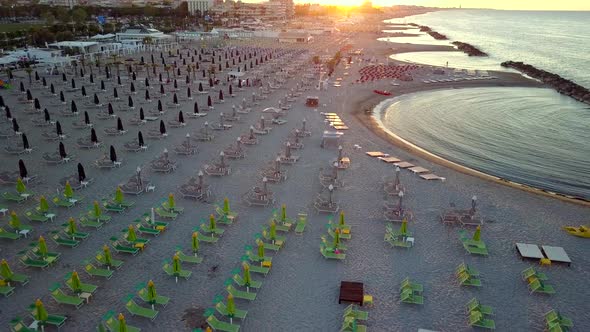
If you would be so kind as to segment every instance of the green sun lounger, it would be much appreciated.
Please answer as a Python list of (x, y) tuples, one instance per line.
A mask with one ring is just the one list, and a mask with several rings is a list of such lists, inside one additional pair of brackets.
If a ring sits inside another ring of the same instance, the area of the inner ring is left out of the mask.
[(469, 315), (469, 325), (473, 327), (476, 327), (488, 329), (495, 329), (495, 324), (494, 320), (490, 319), (484, 318), (482, 313), (478, 311), (471, 311)]
[[(262, 233), (263, 238), (269, 241), (271, 241), (270, 234), (268, 227), (264, 226), (262, 229)], [(285, 242), (286, 242), (287, 237), (283, 235), (276, 235), (275, 237), (275, 241), (279, 242), (279, 241), (284, 243)]]
[[(105, 324), (109, 330), (109, 331), (113, 332), (117, 332), (121, 331), (119, 321), (114, 315), (105, 320)], [(126, 325), (126, 331), (129, 332), (139, 332), (142, 330), (139, 328), (128, 325)]]
[(68, 247), (73, 248), (77, 247), (80, 243), (80, 241), (76, 241), (76, 240), (62, 238), (60, 235), (56, 234), (51, 237), (52, 241), (58, 245), (64, 246)]
[(174, 208), (170, 208), (167, 200), (165, 200), (161, 205), (162, 208), (167, 211), (172, 213), (181, 214), (184, 212), (184, 208), (182, 207), (175, 206)]
[(535, 278), (529, 282), (529, 289), (531, 293), (555, 294), (555, 290), (553, 286), (549, 285), (545, 285), (543, 282), (538, 279)]
[(49, 266), (49, 262), (42, 260), (37, 259), (33, 259), (31, 258), (26, 255), (23, 255), (19, 257), (20, 262), (27, 267), (31, 267), (40, 268), (42, 269), (48, 266)]
[(195, 264), (200, 264), (203, 260), (203, 258), (198, 256), (191, 255), (187, 255), (181, 251), (180, 250), (175, 253), (179, 256), (179, 260), (182, 262), (190, 263)]
[[(155, 304), (162, 305), (164, 308), (170, 302), (170, 298), (168, 297), (156, 294)], [(143, 301), (148, 302), (149, 302), (149, 298), (147, 288), (143, 288), (138, 291), (138, 295)]]
[(78, 309), (84, 304), (84, 300), (83, 299), (76, 296), (73, 296), (67, 295), (59, 288), (58, 288), (51, 292), (52, 299), (53, 298), (57, 303), (62, 304), (71, 305)]
[(344, 260), (346, 256), (346, 254), (342, 253), (337, 254), (328, 250), (325, 246), (321, 245), (320, 247), (320, 251), (323, 256), (327, 259), (331, 259)]
[(409, 276), (402, 281), (400, 288), (400, 292), (401, 291), (408, 289), (409, 289), (413, 292), (423, 292), (423, 286), (420, 284), (411, 282), (409, 278)]
[(487, 248), (478, 247), (467, 244), (464, 243), (464, 248), (471, 254), (486, 256), (488, 256), (488, 252)]
[(411, 289), (407, 288), (408, 289), (405, 289), (401, 292), (400, 297), (401, 302), (405, 303), (422, 305), (424, 302), (423, 296), (414, 294), (414, 293)]
[(113, 274), (113, 270), (101, 269), (103, 268), (98, 268), (91, 264), (86, 264), (85, 266), (85, 270), (90, 276), (94, 276), (106, 278), (107, 280), (111, 278)]
[(207, 322), (210, 327), (214, 330), (218, 331), (231, 332), (238, 332), (240, 328), (240, 326), (235, 324), (231, 324), (226, 322), (219, 321), (214, 315), (212, 315), (207, 318)]
[(105, 257), (103, 252), (100, 251), (96, 253), (95, 257), (95, 261), (100, 264), (104, 266), (109, 266), (107, 267), (112, 268), (119, 269), (124, 263), (124, 261), (115, 259), (111, 257), (111, 259), (110, 264), (107, 264)]
[(527, 280), (532, 277), (536, 278), (540, 280), (544, 281), (548, 280), (547, 276), (543, 273), (536, 272), (534, 268), (532, 266), (522, 271), (521, 274), (523, 280)]
[(346, 317), (351, 316), (358, 320), (367, 320), (368, 318), (368, 312), (359, 310), (352, 304), (346, 308), (344, 312), (343, 317)]
[(492, 315), (494, 314), (493, 309), (491, 306), (485, 305), (481, 305), (477, 299), (478, 298), (472, 298), (467, 304), (467, 311), (469, 312), (474, 311), (478, 311), (485, 315)]
[[(267, 242), (263, 242), (264, 249), (269, 250), (275, 251), (279, 251), (281, 249), (281, 245), (269, 243)], [(283, 243), (281, 242), (280, 242), (281, 244)], [(279, 243), (278, 241), (277, 243)]]
[[(340, 236), (341, 240), (342, 239), (350, 240), (352, 235), (349, 233), (347, 234), (341, 231)], [(333, 228), (331, 227), (329, 228), (328, 229), (328, 234), (333, 238), (335, 236), (335, 232)]]
[[(241, 275), (239, 274), (235, 274), (232, 278), (235, 283), (239, 286), (244, 287), (246, 287), (246, 285)], [(261, 287), (262, 286), (262, 282), (253, 280), (251, 280), (250, 284), (248, 287), (257, 289)]]
[(251, 250), (247, 250), (246, 253), (250, 261), (255, 262), (267, 261), (272, 262), (272, 257), (270, 256), (259, 257), (259, 256), (254, 254)]
[(192, 273), (191, 271), (186, 270), (182, 270), (176, 275), (173, 270), (172, 265), (168, 264), (170, 263), (165, 263), (163, 266), (163, 270), (170, 276), (172, 276), (182, 278), (189, 279)]
[(103, 222), (101, 221), (93, 221), (85, 217), (80, 217), (79, 220), (80, 224), (84, 227), (99, 229), (103, 226)]
[(463, 272), (457, 276), (459, 284), (463, 286), (468, 286), (481, 287), (481, 280), (473, 277), (466, 272)]
[(14, 232), (9, 232), (2, 228), (0, 228), (0, 238), (15, 240), (20, 239), (21, 235), (21, 234)]
[(236, 298), (243, 299), (251, 301), (255, 300), (257, 294), (253, 292), (247, 292), (238, 290), (231, 285), (230, 285), (226, 287), (227, 292)]
[(0, 285), (0, 294), (5, 296), (6, 297), (7, 297), (13, 294), (14, 292), (15, 287), (10, 286), (6, 285)]
[(106, 213), (101, 213), (98, 217), (95, 213), (94, 208), (93, 208), (87, 212), (85, 216), (88, 220), (95, 221), (103, 222), (107, 223), (112, 219), (111, 216), (104, 214)]
[(22, 274), (15, 273), (13, 272), (11, 276), (8, 278), (4, 277), (4, 279), (6, 282), (15, 283), (15, 282), (21, 284), (21, 286), (28, 284), (29, 280), (29, 276)]
[[(65, 316), (53, 314), (48, 314), (48, 315), (47, 319), (43, 322), (47, 325), (51, 325), (57, 327), (58, 329), (66, 323), (67, 317)], [(34, 310), (30, 312), (31, 317), (35, 320), (35, 312)]]
[(340, 332), (366, 332), (367, 328), (365, 325), (361, 325), (357, 323), (357, 319), (356, 318), (351, 316), (346, 316), (348, 317), (344, 317), (344, 321), (342, 326), (340, 330)]
[(299, 213), (297, 219), (297, 221), (295, 229), (295, 233), (297, 234), (301, 234), (304, 232), (307, 222), (307, 214), (301, 213)]
[(44, 256), (39, 253), (39, 251), (38, 247), (35, 247), (28, 251), (34, 256), (36, 256), (32, 258), (43, 260), (49, 263), (50, 264), (52, 264), (58, 261), (61, 256), (61, 253), (55, 252), (49, 252)]
[[(228, 314), (226, 304), (222, 302), (218, 302), (215, 306), (215, 309), (222, 315), (228, 317)], [(245, 319), (247, 315), (247, 311), (245, 310), (237, 309), (236, 307), (235, 312), (233, 317), (236, 318), (241, 319)]]
[(218, 238), (213, 236), (209, 236), (205, 235), (200, 232), (199, 231), (198, 236), (199, 241), (200, 241), (208, 243), (215, 243), (220, 239)]
[(174, 212), (170, 212), (165, 210), (161, 207), (158, 207), (154, 209), (155, 212), (159, 217), (173, 219), (173, 220), (177, 218), (178, 214)]
[(139, 233), (144, 234), (155, 236), (158, 236), (161, 232), (162, 231), (149, 227), (142, 225), (144, 224), (139, 223), (137, 224), (136, 225), (136, 229), (137, 229)]
[[(81, 282), (80, 285), (80, 290), (85, 293), (89, 293), (92, 294), (97, 290), (98, 286)], [(74, 291), (74, 287), (73, 289), (71, 278), (68, 278), (65, 282), (67, 286), (70, 290)]]
[(72, 207), (76, 204), (75, 203), (69, 200), (59, 197), (54, 197), (52, 200), (53, 204), (59, 207), (71, 208)]
[(250, 268), (250, 272), (255, 273), (261, 274), (265, 276), (270, 272), (270, 268), (268, 267), (259, 266), (255, 265), (251, 265)]
[(200, 229), (204, 232), (210, 234), (218, 235), (220, 236), (224, 233), (224, 229), (223, 229), (216, 227), (215, 229), (211, 229), (208, 224), (203, 223), (203, 224), (200, 225)]
[(234, 212), (235, 211), (230, 211), (227, 213), (224, 212), (222, 207), (217, 205), (216, 204), (215, 209), (216, 213), (221, 217), (226, 217), (228, 221), (232, 223), (237, 221), (238, 217), (238, 213)]
[(121, 213), (125, 211), (126, 207), (126, 206), (120, 204), (116, 204), (112, 202), (107, 201), (103, 201), (103, 206), (105, 209), (106, 210), (110, 212)]
[(19, 317), (10, 321), (10, 331), (13, 332), (37, 332), (37, 330), (36, 329), (28, 328), (25, 323), (24, 323), (20, 317)]
[(162, 226), (166, 228), (169, 226), (169, 222), (159, 221), (152, 221), (151, 217), (149, 213), (144, 213), (141, 218), (141, 220), (135, 220), (135, 222), (142, 222), (148, 225), (153, 227), (158, 226)]
[(563, 327), (570, 328), (574, 326), (573, 321), (569, 318), (565, 317), (560, 314), (555, 310), (551, 310), (545, 314), (545, 319), (548, 326), (549, 326), (556, 323), (562, 326)]
[(457, 276), (463, 272), (467, 272), (470, 276), (474, 277), (478, 277), (480, 274), (478, 270), (464, 263), (461, 263), (456, 269), (455, 273)]
[(69, 233), (68, 230), (68, 229), (64, 229), (63, 233), (65, 237), (69, 238), (73, 238), (75, 240), (82, 240), (88, 238), (90, 235), (90, 233), (84, 232), (79, 232), (77, 231), (73, 233)]
[(118, 252), (119, 253), (124, 253), (128, 254), (135, 255), (139, 252), (140, 249), (135, 247), (127, 246), (122, 244), (118, 241), (113, 241), (111, 244), (114, 250)]
[(150, 319), (152, 321), (154, 321), (157, 316), (159, 312), (150, 308), (147, 308), (139, 306), (135, 301), (131, 300), (130, 300), (125, 304), (126, 308), (131, 315), (134, 316), (138, 316)]
[(27, 211), (26, 210), (25, 215), (30, 221), (42, 222), (43, 223), (48, 221), (49, 219), (48, 217), (43, 214), (31, 211)]
[(2, 195), (2, 196), (5, 200), (13, 202), (20, 203), (24, 202), (26, 199), (26, 197), (24, 197), (19, 194), (14, 193), (10, 192), (4, 192)]

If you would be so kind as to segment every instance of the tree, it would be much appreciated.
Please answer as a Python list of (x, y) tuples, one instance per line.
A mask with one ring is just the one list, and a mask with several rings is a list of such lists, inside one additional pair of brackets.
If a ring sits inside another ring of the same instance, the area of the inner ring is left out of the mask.
[(87, 16), (88, 16), (86, 11), (82, 8), (76, 8), (72, 13), (72, 18), (74, 22), (81, 24), (86, 22)]
[(56, 40), (59, 41), (69, 40), (73, 39), (73, 33), (70, 31), (59, 31), (55, 36)]
[(68, 10), (64, 7), (58, 7), (56, 10), (56, 15), (57, 19), (63, 23), (67, 23), (70, 22), (71, 18)]
[(45, 21), (46, 25), (52, 26), (55, 22), (55, 17), (52, 12), (48, 11), (42, 12), (41, 19)]

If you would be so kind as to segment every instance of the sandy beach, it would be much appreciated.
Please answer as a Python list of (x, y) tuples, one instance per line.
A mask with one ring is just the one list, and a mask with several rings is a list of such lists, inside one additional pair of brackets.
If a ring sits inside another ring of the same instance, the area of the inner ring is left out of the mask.
[[(97, 133), (106, 148), (113, 143), (123, 163), (121, 167), (104, 171), (90, 165), (104, 150), (77, 150), (74, 143), (89, 132), (72, 129), (72, 119), (57, 116), (61, 107), (43, 106), (56, 97), (40, 97), (41, 105), (61, 121), (68, 138), (65, 141), (66, 149), (76, 155), (76, 161), (54, 167), (40, 161), (44, 152), (55, 152), (57, 142), (46, 143), (40, 135), (44, 130), (31, 126), (32, 114), (23, 114), (16, 95), (0, 91), (36, 150), (20, 157), (2, 154), (1, 171), (15, 171), (21, 157), (32, 174), (39, 174), (41, 182), (28, 188), (38, 194), (53, 196), (61, 178), (74, 173), (77, 161), (83, 163), (94, 183), (76, 193), (85, 197), (80, 206), (58, 210), (58, 218), (45, 224), (29, 222), (23, 213), (37, 204), (33, 198), (22, 204), (1, 203), (21, 216), (21, 222), (32, 225), (34, 230), (28, 239), (0, 242), (0, 258), (6, 258), (14, 271), (30, 275), (30, 284), (16, 287), (14, 296), (0, 299), (0, 326), (6, 328), (14, 317), (27, 317), (27, 306), (41, 297), (50, 313), (61, 313), (68, 317), (62, 331), (93, 331), (107, 312), (124, 313), (128, 323), (145, 331), (189, 331), (204, 326), (203, 309), (212, 308), (217, 294), (225, 297), (224, 284), (234, 268), (239, 268), (245, 245), (253, 245), (256, 234), (267, 224), (273, 209), (286, 204), (289, 217), (308, 212), (309, 218), (304, 234), (288, 233), (285, 247), (273, 255), (271, 272), (265, 277), (253, 273), (253, 278), (263, 282), (255, 301), (236, 300), (237, 308), (249, 311), (245, 320), (234, 319), (243, 331), (339, 331), (345, 304), (337, 304), (340, 280), (364, 282), (365, 292), (374, 296), (374, 307), (368, 309), (369, 318), (366, 324), (370, 331), (416, 331), (419, 327), (438, 331), (469, 331), (465, 305), (473, 297), (494, 308), (496, 327), (500, 331), (543, 330), (543, 313), (555, 308), (573, 319), (578, 332), (590, 325), (590, 315), (586, 305), (590, 292), (582, 281), (589, 279), (587, 240), (569, 235), (561, 230), (562, 225), (578, 225), (590, 219), (588, 207), (507, 186), (412, 149), (380, 130), (369, 112), (387, 97), (372, 93), (375, 89), (390, 90), (394, 95), (441, 88), (468, 88), (486, 86), (540, 87), (540, 84), (515, 73), (493, 72), (498, 79), (425, 85), (418, 79), (394, 87), (386, 80), (357, 84), (358, 70), (368, 64), (355, 57), (347, 70), (343, 60), (329, 81), (342, 76), (342, 87), (329, 86), (327, 91), (305, 90), (284, 117), (288, 123), (274, 127), (269, 135), (259, 136), (259, 145), (247, 146), (245, 159), (230, 160), (232, 175), (221, 177), (206, 176), (216, 203), (228, 196), (232, 209), (239, 213), (239, 221), (230, 226), (221, 226), (226, 232), (216, 244), (201, 243), (200, 254), (205, 260), (199, 265), (182, 265), (192, 272), (191, 279), (176, 281), (162, 270), (163, 261), (170, 259), (178, 246), (189, 250), (191, 232), (214, 211), (214, 205), (179, 198), (177, 188), (257, 123), (265, 107), (273, 107), (300, 82), (308, 64), (281, 88), (272, 92), (229, 130), (215, 132), (215, 140), (198, 144), (198, 152), (190, 157), (171, 154), (179, 167), (172, 174), (150, 172), (148, 163), (167, 149), (183, 141), (187, 132), (194, 133), (206, 122), (217, 122), (220, 112), (231, 113), (232, 104), (238, 104), (258, 88), (246, 88), (201, 119), (187, 119), (185, 128), (168, 128), (168, 137), (160, 140), (145, 139), (150, 148), (145, 152), (131, 153), (122, 150), (123, 143), (134, 138), (138, 129), (127, 124), (139, 109), (118, 112), (129, 132), (125, 136), (106, 136), (102, 130), (115, 125), (115, 120), (95, 120)], [(116, 186), (133, 175), (138, 165), (155, 186), (155, 191), (125, 198), (135, 201), (135, 206), (121, 214), (111, 214), (112, 220), (75, 248), (58, 247), (48, 241), (49, 250), (63, 253), (59, 262), (43, 271), (21, 267), (17, 253), (42, 234), (49, 240), (50, 231), (63, 228), (61, 225), (71, 216), (76, 217), (90, 209), (92, 201), (113, 194)], [(319, 168), (328, 168), (338, 151), (320, 147), (322, 133), (327, 127), (321, 112), (336, 112), (349, 128), (340, 140), (352, 167), (340, 173), (345, 184), (333, 193), (352, 228), (352, 238), (344, 242), (348, 248), (345, 261), (324, 260), (319, 251), (320, 236), (326, 234), (327, 214), (317, 214), (313, 208), (314, 196), (323, 189), (318, 180)], [(113, 255), (126, 263), (108, 280), (92, 278), (82, 272), (83, 263), (151, 207), (159, 205), (172, 192), (185, 212), (136, 256)], [(382, 189), (384, 177), (393, 177), (395, 167), (365, 154), (366, 151), (380, 151), (424, 167), (445, 178), (445, 181), (426, 181), (407, 171), (402, 171), (401, 181), (407, 189), (403, 204), (414, 213), (408, 228), (415, 234), (416, 244), (410, 249), (393, 248), (384, 241), (383, 203), (387, 198)], [(259, 171), (285, 149), (283, 143), (293, 129), (300, 127), (305, 118), (313, 136), (302, 140), (306, 147), (292, 153), (301, 157), (294, 165), (288, 166), (287, 181), (269, 186), (276, 196), (276, 205), (267, 208), (250, 207), (239, 200), (253, 186), (261, 186)], [(468, 255), (458, 240), (459, 228), (440, 223), (439, 214), (452, 205), (468, 209), (471, 197), (477, 195), (479, 212), (485, 218), (482, 234), (490, 252), (489, 258)], [(311, 49), (305, 56), (332, 56), (339, 47), (349, 44), (364, 51), (363, 58), (375, 57), (384, 63), (386, 56), (401, 51), (433, 50), (433, 48), (374, 41), (378, 36), (368, 33), (349, 34), (348, 38), (317, 38), (314, 44), (302, 48)], [(48, 289), (75, 269), (84, 281), (100, 286), (89, 303), (76, 310), (52, 301)], [(133, 317), (124, 309), (127, 295), (136, 293), (137, 285), (153, 279), (159, 294), (172, 298), (153, 323), (145, 318)], [(516, 242), (563, 246), (573, 261), (571, 267), (557, 265), (538, 267), (538, 263), (521, 261), (514, 248)], [(557, 294), (546, 296), (530, 293), (519, 273), (530, 265), (547, 274)], [(406, 276), (424, 285), (423, 307), (400, 303), (398, 287)], [(459, 286), (453, 272), (464, 261), (481, 271), (483, 286), (476, 290)], [(192, 113), (193, 101), (183, 101), (181, 108), (167, 107), (165, 121), (174, 119), (179, 110)], [(320, 106), (317, 109), (304, 106), (307, 95), (319, 96)], [(193, 94), (202, 109), (206, 108), (206, 95)], [(428, 75), (434, 69), (423, 65), (417, 75)], [(141, 130), (145, 132), (158, 122), (149, 122)], [(170, 94), (161, 99), (168, 104), (172, 100)], [(156, 104), (140, 105), (152, 111)], [(17, 73), (27, 84), (26, 73)], [(9, 215), (0, 218), (4, 227)], [(142, 99), (143, 88), (135, 98)], [(79, 93), (68, 94), (68, 101)]]

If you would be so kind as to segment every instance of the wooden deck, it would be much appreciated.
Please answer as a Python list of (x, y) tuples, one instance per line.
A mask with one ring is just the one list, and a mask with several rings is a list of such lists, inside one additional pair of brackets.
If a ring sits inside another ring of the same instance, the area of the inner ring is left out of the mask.
[(342, 281), (340, 286), (339, 305), (342, 301), (351, 302), (356, 302), (361, 306), (363, 305), (364, 289), (364, 284), (359, 282), (352, 282)]

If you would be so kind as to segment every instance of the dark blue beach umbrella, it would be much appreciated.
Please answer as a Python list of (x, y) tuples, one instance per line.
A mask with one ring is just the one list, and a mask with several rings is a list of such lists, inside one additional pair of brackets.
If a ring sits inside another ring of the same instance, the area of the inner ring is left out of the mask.
[(46, 122), (50, 122), (50, 115), (48, 110), (47, 109), (46, 107), (43, 112), (44, 112), (44, 121)]
[(132, 74), (132, 80), (135, 81), (136, 81), (137, 77), (136, 78), (136, 74), (134, 71)]
[(110, 102), (108, 105), (108, 113), (109, 115), (113, 115), (114, 114), (114, 110), (112, 105)]
[(86, 97), (87, 96), (87, 92), (86, 91), (85, 86), (82, 86), (81, 91), (82, 96)]
[(98, 97), (97, 93), (94, 93), (94, 103), (95, 105), (99, 105), (100, 103), (100, 101)]
[(161, 100), (158, 100), (158, 104), (157, 106), (158, 112), (162, 113), (163, 112), (163, 108)]
[(60, 91), (60, 100), (63, 104), (64, 103), (66, 102), (65, 97), (63, 91)]
[(23, 82), (21, 81), (19, 86), (20, 92), (23, 92), (23, 94), (26, 90)]
[(96, 132), (94, 128), (92, 128), (91, 131), (91, 142), (96, 144), (97, 142), (98, 144), (98, 140)]
[(101, 83), (100, 88), (102, 91), (106, 91), (106, 89), (105, 84), (103, 80), (101, 80)]
[(149, 81), (150, 80), (146, 77), (144, 81), (145, 82), (145, 86), (148, 87), (150, 86)]
[(116, 87), (114, 87), (113, 90), (113, 95), (115, 99), (119, 98), (118, 92)]
[(42, 80), (42, 84), (45, 88), (47, 86), (47, 82), (45, 77), (43, 77)]
[(20, 130), (20, 128), (16, 119), (17, 118), (12, 118), (12, 127), (14, 132), (19, 132)]
[(145, 145), (142, 133), (140, 130), (138, 133), (138, 145), (141, 147), (145, 146)]
[(76, 89), (76, 83), (73, 77), (71, 80), (71, 87), (72, 89)]
[(117, 83), (118, 85), (122, 85), (121, 80), (121, 78), (118, 74), (117, 79)]
[(145, 120), (144, 111), (142, 107), (141, 106), (139, 113), (139, 117), (141, 121)]
[(176, 105), (178, 105), (178, 99), (176, 93), (174, 93), (173, 98), (173, 103)]
[(166, 134), (166, 128), (164, 123), (162, 119), (160, 122), (160, 132), (162, 135)]
[(131, 82), (130, 87), (130, 92), (134, 93), (136, 92), (135, 87), (133, 83), (134, 82)]
[(160, 87), (160, 92), (162, 95), (166, 93), (165, 92), (163, 84), (161, 84)]
[(199, 109), (198, 104), (195, 100), (193, 110), (194, 114), (198, 114), (199, 113)]
[(187, 87), (187, 98), (189, 98), (189, 100), (192, 96), (190, 87)]
[(75, 101), (73, 99), (71, 102), (71, 112), (74, 113), (78, 113), (77, 105)]
[(149, 100), (151, 99), (150, 97), (149, 90), (146, 89), (145, 92), (145, 100)]
[(128, 107), (133, 108), (134, 108), (134, 104), (133, 100), (131, 96), (128, 96)]
[(67, 157), (67, 154), (63, 142), (59, 142), (59, 144), (58, 148), (59, 154), (62, 159)]
[(26, 91), (27, 100), (29, 101), (33, 100), (33, 97), (31, 92), (28, 88)]
[(208, 107), (212, 107), (212, 103), (211, 96), (208, 96), (207, 103)]
[(199, 92), (203, 92), (203, 88), (202, 83), (199, 83), (198, 90)]
[(178, 80), (174, 79), (174, 84), (173, 82), (174, 89), (177, 89), (178, 87), (177, 81)]
[(19, 159), (18, 165), (19, 169), (19, 174), (22, 180), (28, 177), (28, 172), (24, 162), (22, 159)]
[(63, 136), (63, 133), (61, 125), (59, 121), (56, 121), (56, 134), (59, 136)]
[(110, 159), (113, 163), (117, 162), (117, 155), (115, 149), (113, 145), (111, 145), (110, 148)]
[(90, 125), (90, 121), (88, 112), (86, 110), (84, 113), (84, 122), (86, 125)]
[(182, 111), (179, 111), (178, 118), (178, 122), (182, 123), (183, 124), (185, 123), (183, 113)]
[(214, 83), (212, 78), (210, 76), (209, 81), (209, 86), (212, 87), (214, 86)]
[(39, 111), (41, 108), (40, 102), (38, 98), (35, 98), (34, 101), (34, 105), (35, 109)]
[(78, 178), (79, 182), (82, 182), (86, 180), (86, 176), (84, 168), (82, 164), (80, 163), (77, 164)]
[(90, 77), (90, 83), (93, 84), (94, 84), (94, 78), (93, 73), (91, 73), (89, 79)]
[(22, 138), (23, 149), (27, 150), (30, 149), (30, 145), (27, 137), (26, 134), (23, 133), (21, 138)]
[(55, 88), (53, 83), (51, 83), (50, 86), (50, 91), (52, 95), (53, 95), (57, 94), (55, 92)]
[(121, 118), (119, 116), (117, 119), (117, 130), (120, 131), (124, 131), (124, 129)]
[(62, 80), (64, 83), (64, 85), (66, 81), (67, 83), (67, 78), (65, 73), (66, 72), (62, 73)]
[(162, 82), (163, 80), (161, 71), (158, 75), (159, 78), (159, 82)]
[(221, 90), (219, 90), (219, 97), (218, 95), (219, 100), (224, 100), (224, 98), (223, 91)]

